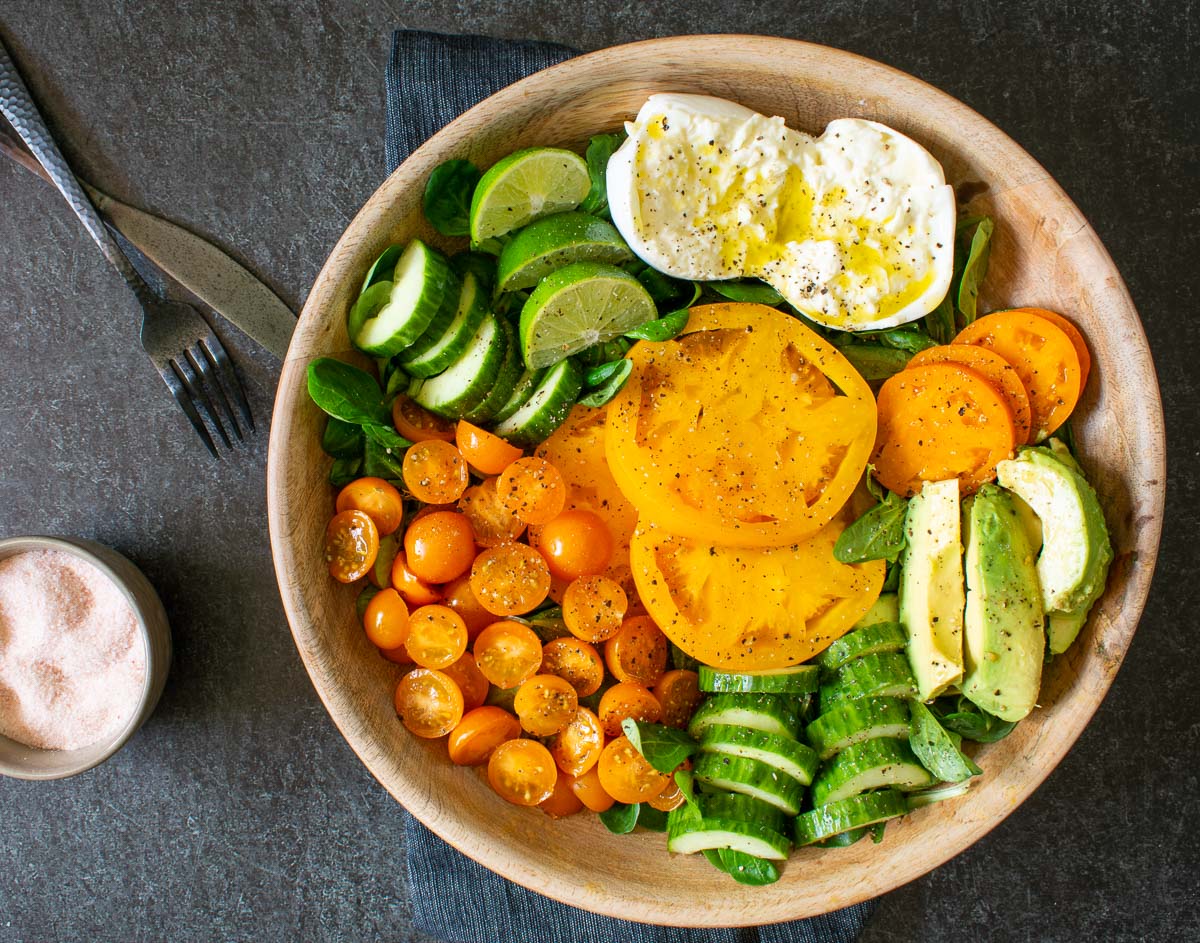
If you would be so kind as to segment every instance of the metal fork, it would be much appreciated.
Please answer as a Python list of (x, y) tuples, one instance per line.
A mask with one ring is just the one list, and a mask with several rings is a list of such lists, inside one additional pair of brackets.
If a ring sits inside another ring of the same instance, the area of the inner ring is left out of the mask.
[(6, 48), (0, 40), (0, 110), (24, 141), (113, 267), (122, 275), (142, 306), (143, 313), (140, 334), (142, 347), (211, 454), (219, 458), (218, 450), (197, 408), (202, 409), (228, 449), (233, 444), (222, 422), (222, 416), (239, 441), (244, 437), (230, 402), (231, 395), (248, 429), (255, 428), (248, 403), (225, 348), (199, 312), (193, 306), (158, 296), (141, 277), (111, 235), (56, 146)]

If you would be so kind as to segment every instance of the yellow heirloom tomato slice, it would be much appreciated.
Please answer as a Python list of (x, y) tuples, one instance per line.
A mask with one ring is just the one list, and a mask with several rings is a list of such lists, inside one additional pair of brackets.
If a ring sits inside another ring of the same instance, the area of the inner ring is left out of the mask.
[(619, 488), (640, 514), (673, 534), (730, 546), (767, 547), (787, 545), (817, 532), (842, 508), (862, 476), (875, 439), (876, 404), (869, 386), (839, 351), (793, 317), (766, 306), (734, 303), (694, 307), (685, 334), (665, 343), (640, 342), (628, 353), (635, 366), (625, 387), (608, 407), (606, 452), (609, 468)]
[(637, 588), (651, 617), (675, 644), (702, 663), (722, 669), (755, 670), (781, 668), (804, 661), (847, 632), (878, 598), (886, 570), (882, 560), (856, 565), (840, 564), (833, 556), (834, 542), (853, 515), (850, 508), (818, 533), (796, 544), (767, 548), (739, 548), (713, 544), (671, 534), (652, 523), (641, 521), (631, 543), (631, 559)]

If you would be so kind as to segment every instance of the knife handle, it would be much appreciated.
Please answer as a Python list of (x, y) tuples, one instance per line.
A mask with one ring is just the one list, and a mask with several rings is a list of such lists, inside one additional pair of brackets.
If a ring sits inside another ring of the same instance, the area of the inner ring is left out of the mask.
[(0, 110), (28, 147), (50, 181), (58, 189), (110, 263), (115, 267), (141, 301), (153, 301), (155, 296), (113, 239), (95, 208), (88, 199), (57, 147), (32, 98), (2, 41), (0, 41)]

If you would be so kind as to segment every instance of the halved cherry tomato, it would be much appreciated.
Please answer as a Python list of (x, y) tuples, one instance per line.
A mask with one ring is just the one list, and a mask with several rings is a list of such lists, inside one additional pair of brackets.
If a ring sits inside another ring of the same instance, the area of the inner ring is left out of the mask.
[(575, 794), (589, 810), (598, 813), (608, 810), (615, 802), (614, 798), (605, 791), (601, 783), (596, 766), (594, 765), (578, 777), (568, 777), (569, 786)]
[(598, 708), (600, 722), (605, 734), (610, 737), (620, 736), (622, 732), (622, 722), (627, 719), (648, 723), (659, 723), (662, 713), (661, 704), (655, 696), (645, 685), (635, 682), (621, 682), (607, 689), (602, 696)]
[(465, 624), (459, 615), (447, 607), (439, 605), (431, 605), (418, 608), (410, 614), (409, 633), (405, 645), (409, 653), (417, 664), (425, 668), (442, 669), (458, 660), (466, 651), (467, 635)]
[(364, 615), (364, 626), (368, 639), (380, 649), (391, 650), (404, 646), (409, 633), (409, 613), (404, 601), (395, 590), (390, 588), (379, 591), (368, 603)]
[(493, 624), (479, 634), (473, 645), (473, 653), (479, 668), (488, 681), (502, 689), (516, 687), (535, 675), (540, 666), (542, 658), (542, 645), (536, 634), (528, 627), (517, 622), (503, 621)]
[(508, 543), (482, 551), (471, 566), (471, 587), (482, 606), (498, 616), (519, 615), (533, 610), (546, 598), (551, 580), (546, 561), (538, 552), (523, 544)]
[(564, 511), (542, 527), (537, 536), (537, 544), (553, 575), (568, 580), (604, 573), (612, 559), (614, 548), (613, 538), (602, 518), (590, 511), (578, 509)]
[(496, 621), (496, 617), (481, 605), (471, 589), (469, 574), (464, 574), (444, 587), (444, 604), (459, 614), (466, 624), (469, 641), (473, 641), (483, 630)]
[(549, 748), (560, 771), (574, 777), (581, 776), (593, 767), (598, 760), (605, 742), (605, 736), (599, 719), (590, 709), (579, 707), (573, 720), (550, 740)]
[(400, 680), (395, 693), (395, 707), (405, 727), (415, 735), (425, 738), (437, 738), (450, 733), (462, 719), (464, 706), (463, 696), (457, 684), (448, 676), (441, 671), (418, 667), (409, 672)]
[(470, 465), (484, 475), (499, 475), (511, 464), (522, 456), (522, 450), (510, 444), (503, 439), (464, 420), (459, 420), (456, 429), (456, 442), (460, 451)]
[(544, 644), (541, 672), (562, 678), (572, 685), (580, 697), (589, 696), (599, 689), (604, 679), (604, 661), (593, 645), (571, 636), (552, 640)]
[(539, 807), (547, 814), (556, 819), (578, 813), (584, 808), (583, 804), (571, 787), (568, 777), (560, 774), (557, 778), (551, 796), (539, 803)]
[(364, 576), (374, 564), (379, 548), (379, 535), (375, 524), (365, 512), (358, 510), (347, 510), (336, 514), (327, 525), (324, 552), (330, 574), (339, 582), (350, 583)]
[(408, 566), (405, 554), (401, 552), (394, 558), (391, 570), (391, 585), (411, 607), (434, 604), (442, 599), (440, 592), (417, 576)]
[(376, 477), (364, 477), (351, 482), (340, 491), (336, 500), (336, 511), (359, 510), (367, 514), (374, 522), (380, 535), (385, 536), (397, 531), (403, 517), (403, 502), (399, 491), (386, 480)]
[(535, 736), (544, 737), (551, 736), (563, 730), (575, 719), (578, 709), (578, 696), (570, 683), (554, 675), (538, 674), (522, 683), (514, 698), (514, 709), (524, 729)]
[(658, 796), (666, 787), (670, 778), (654, 769), (634, 746), (627, 737), (623, 735), (607, 743), (596, 766), (602, 788), (617, 801), (629, 804), (639, 803)]
[(494, 748), (488, 763), (488, 780), (493, 790), (505, 800), (517, 805), (536, 806), (551, 795), (559, 772), (547, 748), (533, 739), (511, 739)]
[(426, 440), (408, 448), (403, 459), (402, 470), (404, 482), (410, 493), (418, 500), (428, 504), (445, 504), (455, 502), (461, 497), (469, 482), (469, 473), (467, 465), (461, 454), (453, 444), (439, 440)]
[(664, 673), (669, 652), (667, 638), (651, 618), (641, 616), (626, 619), (617, 633), (605, 643), (605, 659), (610, 671), (618, 681), (634, 681), (649, 686), (655, 684)]
[(395, 664), (410, 666), (415, 664), (404, 646), (392, 649), (380, 649), (380, 654), (387, 660)]
[(515, 540), (524, 532), (526, 525), (521, 521), (500, 501), (497, 491), (497, 478), (486, 478), (481, 484), (468, 487), (459, 500), (458, 507), (471, 523), (477, 543), (483, 547), (491, 547)]
[(450, 734), (447, 743), (449, 758), (457, 765), (480, 765), (486, 762), (497, 747), (504, 742), (515, 739), (520, 736), (520, 724), (514, 716), (501, 708), (492, 706), (481, 706), (468, 711)]
[(669, 812), (680, 806), (687, 800), (677, 782), (671, 777), (661, 793), (647, 801), (650, 806), (658, 811)]
[(396, 429), (400, 434), (414, 443), (430, 440), (453, 442), (455, 438), (455, 428), (452, 422), (427, 411), (404, 394), (396, 398), (392, 406), (392, 418)]
[(698, 676), (696, 672), (683, 669), (666, 671), (654, 686), (653, 691), (662, 708), (661, 724), (682, 729), (687, 727), (690, 720), (704, 698), (698, 687)]
[(405, 550), (407, 566), (418, 578), (434, 583), (446, 583), (470, 570), (475, 553), (474, 536), (467, 518), (455, 511), (441, 511), (413, 520), (405, 534)]
[(458, 684), (464, 699), (464, 710), (470, 712), (484, 704), (491, 685), (479, 669), (472, 654), (465, 653), (455, 661), (441, 670)]
[(563, 593), (561, 606), (564, 620), (569, 630), (578, 638), (591, 643), (606, 641), (619, 631), (628, 609), (628, 597), (620, 584), (606, 576), (584, 576), (570, 582)]
[(567, 486), (559, 470), (544, 458), (526, 457), (517, 460), (508, 465), (499, 478), (498, 489), (502, 502), (526, 524), (540, 525), (549, 522), (563, 510), (567, 497)]

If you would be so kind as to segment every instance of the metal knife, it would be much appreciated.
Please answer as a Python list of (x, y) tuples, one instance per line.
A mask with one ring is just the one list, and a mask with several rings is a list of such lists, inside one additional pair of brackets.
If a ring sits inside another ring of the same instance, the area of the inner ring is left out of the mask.
[[(80, 180), (91, 201), (109, 223), (165, 274), (176, 281), (209, 307), (281, 360), (285, 359), (296, 322), (296, 315), (277, 295), (243, 266), (218, 247), (182, 227), (124, 203)], [(48, 182), (44, 169), (5, 131), (0, 129), (0, 152)]]

